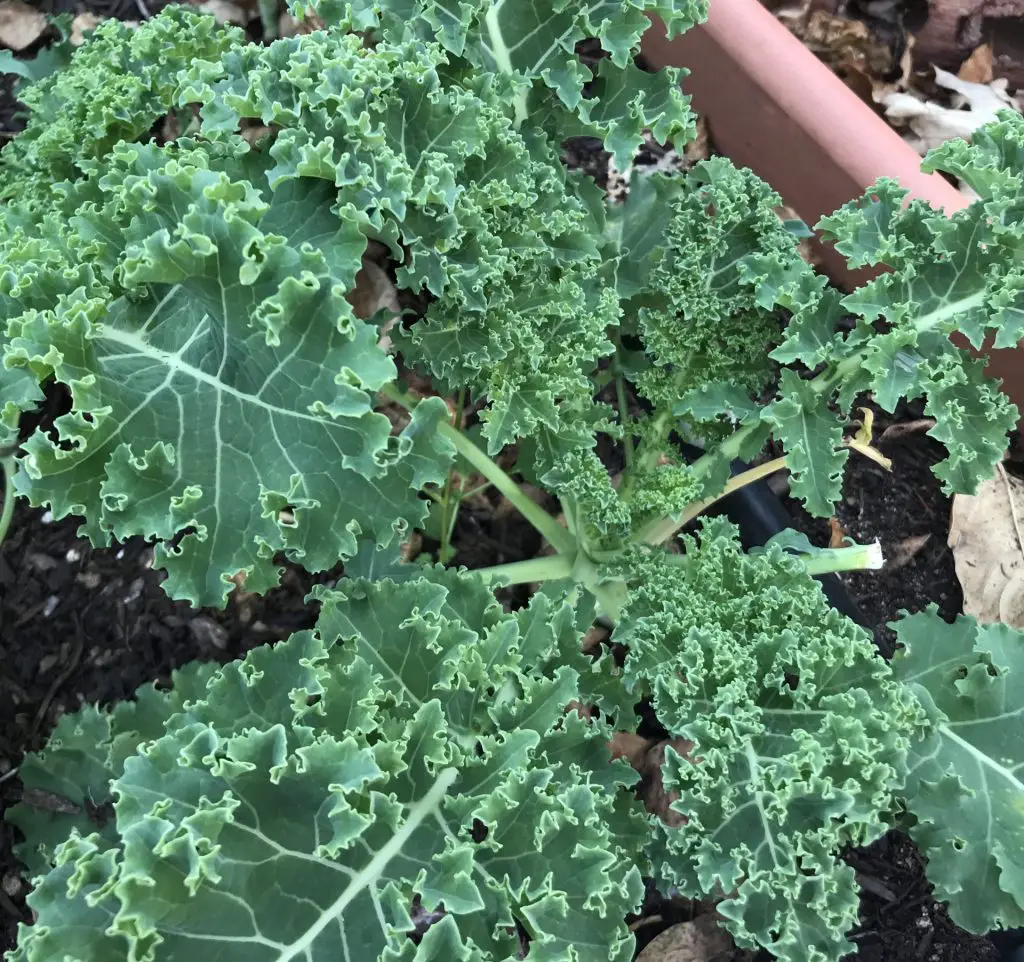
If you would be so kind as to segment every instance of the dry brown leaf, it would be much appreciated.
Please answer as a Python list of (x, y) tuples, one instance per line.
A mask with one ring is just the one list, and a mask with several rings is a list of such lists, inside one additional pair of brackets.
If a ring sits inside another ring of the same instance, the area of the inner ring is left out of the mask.
[(360, 271), (356, 275), (354, 288), (347, 294), (347, 298), (358, 318), (366, 320), (372, 319), (378, 311), (385, 309), (396, 315), (401, 311), (395, 286), (386, 272), (371, 259), (364, 257)]
[(829, 537), (829, 547), (834, 549), (845, 547), (847, 544), (848, 535), (838, 518), (834, 516), (829, 519), (830, 536)]
[(315, 15), (311, 15), (302, 20), (298, 20), (290, 12), (284, 11), (279, 18), (279, 33), (281, 37), (288, 37), (298, 35), (307, 35), (324, 27), (324, 22)]
[(678, 827), (687, 821), (683, 815), (670, 807), (680, 796), (679, 790), (667, 790), (664, 785), (661, 771), (667, 747), (671, 747), (679, 754), (688, 758), (693, 748), (693, 743), (681, 738), (661, 741), (648, 749), (638, 770), (643, 777), (639, 792), (644, 801), (647, 811), (657, 816), (669, 827)]
[(986, 43), (977, 47), (963, 63), (957, 73), (958, 79), (977, 84), (990, 84), (994, 78), (994, 67), (992, 46)]
[(239, 132), (243, 139), (251, 145), (256, 145), (260, 140), (269, 135), (274, 135), (279, 132), (280, 128), (276, 126), (265, 126), (260, 124), (246, 126), (241, 124)]
[(635, 733), (619, 731), (614, 733), (613, 737), (608, 746), (613, 758), (625, 758), (637, 772), (642, 771), (645, 757), (653, 741)]
[(928, 431), (935, 426), (936, 422), (934, 418), (922, 418), (916, 420), (891, 424), (884, 429), (878, 440), (879, 444), (897, 442), (909, 436)]
[(356, 274), (355, 285), (346, 297), (358, 318), (370, 320), (381, 310), (385, 310), (391, 315), (381, 326), (378, 344), (383, 350), (389, 350), (392, 343), (388, 333), (397, 321), (401, 313), (397, 290), (387, 273), (369, 257), (363, 256), (361, 270)]
[(799, 7), (776, 11), (776, 16), (810, 49), (837, 70), (856, 70), (869, 76), (890, 74), (893, 66), (892, 49), (875, 38), (866, 23), (820, 9), (810, 10), (806, 4)]
[(85, 12), (75, 16), (71, 25), (70, 42), (72, 46), (80, 46), (85, 40), (84, 34), (88, 31), (94, 30), (101, 22), (101, 18), (89, 12)]
[(984, 84), (969, 82), (939, 68), (935, 68), (935, 80), (938, 85), (953, 92), (953, 107), (949, 108), (908, 93), (890, 93), (880, 101), (884, 107), (888, 119), (895, 124), (908, 126), (910, 131), (904, 138), (922, 155), (950, 140), (960, 138), (969, 140), (974, 131), (980, 127), (995, 120), (1000, 112), (1017, 105), (1007, 92), (1007, 81), (1003, 79)]
[(693, 140), (689, 141), (684, 148), (684, 156), (691, 164), (699, 161), (708, 159), (711, 155), (709, 130), (706, 118), (702, 115), (697, 118), (696, 127), (696, 134)]
[(885, 572), (892, 572), (904, 567), (912, 561), (924, 548), (931, 538), (931, 534), (923, 534), (908, 537), (894, 544), (886, 553), (884, 568)]
[(252, 12), (229, 0), (204, 0), (196, 6), (200, 11), (210, 14), (220, 23), (233, 23), (244, 27), (253, 17)]
[(47, 21), (45, 15), (21, 0), (0, 0), (0, 46), (6, 47), (16, 52), (22, 51), (33, 45), (47, 29)]
[(1015, 628), (1024, 628), (1024, 537), (1021, 530), (1021, 520), (1024, 515), (1024, 482), (1007, 474), (1000, 464), (996, 477), (984, 483), (975, 495), (958, 495), (954, 496), (948, 543), (953, 551), (956, 573), (964, 592), (964, 612), (983, 622), (1003, 622)]
[(637, 957), (636, 962), (725, 962), (731, 956), (734, 945), (714, 914), (705, 914), (693, 920), (676, 924), (661, 933), (650, 942)]

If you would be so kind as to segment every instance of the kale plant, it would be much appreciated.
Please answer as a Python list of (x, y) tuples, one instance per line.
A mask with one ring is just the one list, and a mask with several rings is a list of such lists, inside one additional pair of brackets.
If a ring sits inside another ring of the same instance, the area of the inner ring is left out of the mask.
[[(839, 855), (899, 824), (914, 834), (955, 920), (976, 932), (1024, 923), (1021, 689), (1024, 637), (1005, 628), (918, 614), (897, 623), (902, 650), (887, 664), (866, 632), (831, 609), (811, 575), (879, 564), (877, 545), (818, 550), (791, 532), (749, 554), (722, 520), (676, 536), (724, 494), (783, 467), (809, 512), (830, 515), (850, 451), (873, 455), (868, 432), (849, 433), (851, 409), (865, 392), (890, 412), (902, 398), (923, 398), (948, 455), (935, 469), (947, 491), (972, 491), (993, 472), (1018, 413), (950, 334), (1011, 345), (1024, 334), (1024, 121), (1014, 115), (928, 156), (925, 166), (963, 177), (980, 198), (948, 219), (884, 181), (818, 226), (855, 265), (889, 269), (847, 297), (807, 266), (768, 186), (719, 157), (676, 175), (634, 175), (621, 206), (559, 160), (565, 137), (598, 136), (624, 168), (645, 135), (682, 147), (694, 128), (676, 73), (645, 73), (633, 63), (648, 8), (631, 2), (324, 3), (294, 6), (324, 28), (262, 46), (185, 8), (172, 8), (138, 28), (102, 24), (64, 69), (26, 88), (30, 125), (0, 153), (0, 434), (8, 493), (84, 519), (83, 532), (98, 546), (135, 535), (154, 541), (167, 592), (198, 605), (221, 605), (241, 577), (251, 592), (276, 584), (282, 557), (316, 571), (345, 563), (345, 578), (322, 592), (319, 626), (222, 668), (195, 664), (111, 710), (87, 708), (62, 720), (45, 751), (24, 761), (23, 783), (64, 800), (56, 812), (27, 800), (12, 813), (37, 890), (13, 962), (147, 960), (629, 960), (634, 948), (625, 918), (641, 904), (644, 878), (714, 899), (736, 942), (800, 962), (842, 958), (858, 914), (855, 879)], [(549, 553), (473, 572), (399, 561), (399, 547), (426, 524), (440, 530), (443, 561), (452, 518), (472, 478), (502, 494), (547, 541)], [(681, 826), (647, 815), (632, 793), (636, 775), (608, 749), (614, 731), (634, 731), (642, 702), (691, 752), (667, 752), (663, 773)], [(385, 316), (358, 317), (350, 301), (371, 242), (385, 250), (409, 312), (383, 339)], [(676, 33), (703, 17), (702, 4), (664, 1), (649, 7)], [(610, 647), (584, 657), (580, 641), (598, 618), (613, 625)], [(504, 610), (495, 588), (542, 583), (523, 610)], [(757, 458), (771, 439), (783, 453), (731, 478), (732, 461)], [(579, 40), (596, 37), (605, 54), (591, 70), (575, 54)], [(704, 449), (691, 463), (680, 455), (680, 436)], [(545, 492), (558, 515), (526, 493), (524, 480)], [(613, 476), (606, 450), (625, 460)]]

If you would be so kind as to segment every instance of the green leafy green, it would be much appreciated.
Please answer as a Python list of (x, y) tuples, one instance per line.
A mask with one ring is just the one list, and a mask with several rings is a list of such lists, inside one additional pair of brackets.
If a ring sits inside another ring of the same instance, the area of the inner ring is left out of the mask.
[[(25, 801), (11, 815), (35, 843), (25, 848), (36, 871), (52, 858), (54, 865), (30, 898), (39, 919), (24, 934), (12, 960), (125, 960), (149, 953), (168, 960), (199, 951), (206, 959), (503, 959), (516, 957), (524, 932), (531, 957), (628, 962), (634, 944), (624, 920), (643, 895), (636, 853), (624, 847), (643, 824), (624, 791), (637, 777), (623, 762), (611, 762), (608, 727), (564, 710), (579, 693), (576, 672), (562, 665), (548, 677), (534, 668), (558, 657), (560, 644), (579, 644), (579, 634), (557, 630), (569, 610), (562, 604), (518, 617), (503, 613), (481, 580), (463, 573), (416, 569), (406, 581), (345, 580), (336, 590), (323, 592), (319, 627), (215, 670), (179, 676), (168, 693), (149, 689), (107, 714), (90, 709), (65, 720), (43, 759), (30, 759), (25, 784), (97, 804), (113, 801), (111, 821), (98, 832), (81, 816), (48, 813), (50, 832), (38, 832), (40, 813)], [(39, 845), (59, 822), (69, 837), (61, 846)]]
[(1024, 895), (1020, 883), (1022, 863), (1018, 841), (1024, 828), (1024, 744), (1021, 739), (1021, 719), (1024, 714), (1024, 696), (1018, 678), (1024, 671), (1024, 635), (1003, 624), (982, 625), (963, 615), (952, 625), (944, 624), (933, 607), (894, 623), (901, 646), (893, 661), (894, 675), (914, 691), (925, 705), (934, 726), (926, 738), (914, 744), (910, 754), (904, 804), (917, 821), (910, 832), (928, 860), (928, 876), (958, 924), (977, 933), (1024, 925)]
[(681, 827), (653, 824), (648, 850), (658, 876), (692, 898), (724, 897), (717, 907), (740, 946), (768, 948), (776, 958), (791, 960), (839, 959), (852, 948), (844, 935), (857, 921), (858, 899), (852, 869), (837, 860), (843, 845), (864, 845), (884, 833), (893, 790), (900, 785), (911, 744), (926, 723), (914, 695), (895, 681), (865, 632), (832, 608), (799, 563), (777, 544), (756, 555), (744, 555), (728, 521), (705, 521), (698, 544), (686, 537), (683, 557), (654, 553), (629, 559), (630, 597), (612, 638), (629, 648), (621, 678), (635, 700), (646, 695), (669, 734), (693, 742), (687, 759), (668, 747), (662, 771), (665, 786), (683, 793), (671, 808), (686, 818)]
[[(9, 962), (205, 959), (627, 962), (644, 879), (713, 900), (738, 944), (802, 962), (841, 958), (858, 909), (854, 874), (839, 856), (899, 823), (913, 832), (955, 920), (976, 931), (1022, 923), (1019, 631), (919, 614), (896, 626), (905, 650), (888, 666), (863, 630), (830, 608), (810, 574), (879, 566), (878, 545), (819, 550), (790, 532), (747, 555), (721, 520), (679, 540), (675, 534), (725, 494), (782, 467), (809, 512), (829, 516), (841, 494), (850, 407), (866, 392), (885, 410), (920, 397), (949, 456), (935, 468), (947, 492), (971, 491), (995, 469), (1018, 413), (954, 338), (1009, 347), (1024, 335), (1024, 118), (1014, 114), (928, 156), (924, 167), (962, 177), (980, 197), (950, 218), (883, 181), (819, 225), (852, 265), (887, 269), (845, 297), (805, 262), (797, 245), (808, 230), (781, 217), (779, 196), (751, 173), (716, 157), (674, 174), (633, 172), (622, 205), (560, 159), (569, 137), (595, 136), (623, 170), (645, 140), (682, 147), (694, 128), (677, 72), (645, 72), (634, 58), (651, 13), (675, 34), (705, 16), (702, 0), (593, 0), (570, 6), (535, 0), (301, 0), (294, 12), (321, 18), (314, 32), (257, 45), (190, 8), (171, 8), (136, 29), (103, 23), (59, 71), (25, 86), (29, 126), (0, 153), (0, 458), (18, 493), (59, 516), (77, 514), (95, 545), (138, 536), (153, 541), (172, 596), (222, 606), (232, 585), (267, 591), (284, 561), (345, 574), (318, 592), (319, 626), (222, 667), (194, 665), (114, 708), (82, 707), (19, 769), (27, 793), (10, 818), (22, 829), (37, 921), (23, 929)], [(454, 556), (459, 504), (502, 500), (537, 531), (525, 554), (472, 574), (429, 565)], [(660, 781), (674, 796), (672, 820), (646, 817), (631, 791), (638, 777), (608, 750), (614, 730), (635, 734), (638, 708), (691, 750), (666, 753)], [(369, 268), (391, 283), (400, 319), (356, 316)], [(681, 438), (704, 447), (692, 464), (680, 457)]]

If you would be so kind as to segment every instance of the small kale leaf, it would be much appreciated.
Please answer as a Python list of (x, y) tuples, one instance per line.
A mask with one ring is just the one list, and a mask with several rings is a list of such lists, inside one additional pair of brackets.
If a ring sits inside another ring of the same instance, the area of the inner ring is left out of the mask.
[(907, 782), (902, 792), (907, 809), (917, 822), (909, 831), (928, 861), (927, 872), (939, 898), (949, 902), (951, 917), (960, 925), (976, 933), (1024, 925), (1021, 877), (1024, 870), (1019, 840), (1024, 834), (1024, 748), (1021, 719), (1024, 714), (1024, 690), (1019, 681), (1024, 672), (1024, 633), (999, 623), (983, 625), (964, 615), (947, 625), (931, 605), (925, 612), (905, 616), (893, 624), (900, 646), (892, 662), (894, 675), (912, 689), (927, 708), (934, 725), (926, 737), (911, 744)]

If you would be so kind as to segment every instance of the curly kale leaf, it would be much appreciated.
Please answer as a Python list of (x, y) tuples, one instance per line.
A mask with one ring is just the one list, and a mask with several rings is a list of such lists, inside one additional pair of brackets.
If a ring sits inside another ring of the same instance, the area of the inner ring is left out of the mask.
[[(200, 955), (211, 960), (470, 960), (488, 962), (516, 957), (526, 932), (530, 956), (554, 962), (629, 962), (634, 946), (624, 919), (644, 893), (635, 852), (618, 842), (639, 837), (643, 819), (626, 807), (635, 773), (609, 756), (607, 726), (565, 710), (580, 694), (575, 670), (559, 664), (563, 645), (580, 646), (571, 609), (547, 599), (516, 616), (504, 613), (480, 579), (455, 571), (410, 569), (406, 581), (347, 580), (318, 594), (323, 605), (318, 628), (186, 681), (184, 691), (142, 692), (138, 708), (123, 704), (110, 715), (87, 709), (65, 723), (62, 736), (28, 768), (30, 786), (58, 783), (66, 795), (113, 802), (113, 820), (99, 833), (75, 816), (54, 814), (41, 834), (36, 814), (24, 803), (12, 812), (43, 875), (30, 899), (38, 921), (22, 930), (12, 962), (40, 962), (58, 957), (83, 962)], [(68, 841), (52, 850), (58, 821)]]
[(982, 625), (966, 615), (947, 625), (933, 606), (924, 612), (904, 617), (892, 625), (902, 647), (892, 660), (894, 676), (909, 685), (927, 708), (934, 727), (910, 748), (908, 780), (902, 792), (907, 810), (917, 821), (909, 831), (927, 858), (927, 875), (939, 897), (949, 902), (950, 914), (958, 924), (976, 933), (1024, 925), (1024, 873), (1020, 842), (1024, 829), (1024, 693), (1019, 679), (1024, 675), (1024, 634), (1001, 623)]
[(440, 385), (488, 397), (484, 434), (492, 455), (515, 439), (539, 434), (542, 448), (567, 449), (592, 445), (592, 423), (578, 411), (591, 407), (589, 373), (608, 346), (604, 330), (619, 317), (615, 294), (597, 283), (602, 260), (591, 234), (591, 213), (567, 185), (565, 172), (553, 150), (537, 138), (517, 135), (500, 109), (493, 89), (475, 95), (450, 79), (442, 50), (419, 42), (365, 51), (357, 38), (319, 34), (279, 42), (266, 49), (251, 46), (218, 63), (198, 64), (186, 79), (183, 98), (202, 102), (203, 132), (210, 136), (235, 129), (243, 118), (280, 128), (270, 152), (277, 165), (268, 173), (272, 189), (290, 180), (320, 179), (335, 186), (346, 217), (367, 217), (363, 230), (391, 245), (398, 261), (398, 286), (431, 294), (425, 317), (408, 331), (393, 334), (406, 359), (426, 369)]
[[(451, 452), (424, 428), (447, 414), (440, 399), (422, 407), (402, 436), (391, 436), (390, 421), (372, 410), (376, 392), (395, 377), (394, 364), (376, 348), (376, 329), (356, 319), (343, 295), (352, 284), (366, 238), (331, 212), (328, 191), (277, 191), (265, 202), (251, 183), (206, 166), (214, 158), (198, 147), (176, 158), (163, 149), (121, 147), (99, 185), (106, 203), (82, 206), (71, 222), (85, 250), (98, 250), (100, 263), (121, 253), (111, 281), (56, 296), (49, 310), (30, 309), (8, 320), (6, 363), (69, 386), (73, 409), (56, 419), (57, 442), (39, 430), (28, 440), (16, 486), (35, 503), (50, 503), (56, 515), (84, 514), (86, 532), (96, 544), (141, 533), (162, 540), (157, 561), (169, 570), (168, 591), (200, 603), (222, 604), (232, 574), (242, 569), (260, 591), (276, 581), (275, 552), (285, 550), (317, 570), (355, 552), (358, 535), (384, 543), (425, 516), (414, 488), (443, 477)], [(173, 548), (166, 543), (191, 528)]]
[(659, 877), (691, 896), (725, 895), (718, 909), (741, 946), (766, 948), (784, 960), (839, 960), (851, 947), (844, 934), (857, 922), (858, 898), (852, 869), (837, 860), (843, 846), (864, 844), (884, 833), (893, 795), (905, 775), (907, 751), (925, 722), (922, 708), (876, 653), (868, 634), (829, 606), (816, 582), (778, 545), (758, 555), (744, 555), (732, 526), (720, 520), (705, 522), (699, 543), (684, 538), (685, 555), (637, 554), (628, 567), (631, 581), (627, 605), (612, 638), (629, 648), (622, 679), (635, 698), (649, 694), (658, 719), (671, 733), (694, 743), (687, 759), (668, 749), (662, 772), (666, 786), (682, 792), (672, 808), (687, 819), (678, 829), (656, 823), (649, 851)]
[[(43, 212), (49, 205), (53, 184), (79, 177), (84, 167), (107, 155), (118, 142), (139, 140), (174, 107), (179, 74), (196, 59), (217, 58), (244, 40), (241, 29), (219, 26), (216, 21), (185, 6), (175, 6), (133, 29), (114, 19), (104, 20), (70, 59), (69, 65), (28, 86), (18, 95), (30, 112), (30, 124), (0, 152), (0, 199), (17, 209), (30, 208)], [(0, 209), (0, 238), (5, 213)]]
[[(672, 37), (706, 18), (706, 0), (660, 0), (652, 4), (628, 0), (594, 0), (570, 5), (543, 0), (477, 0), (458, 3), (446, 0), (291, 0), (290, 5), (298, 16), (315, 15), (328, 25), (371, 34), (374, 39), (397, 44), (413, 38), (436, 40), (474, 76), (489, 75), (506, 103), (513, 106), (516, 121), (545, 116), (558, 140), (573, 129), (602, 137), (624, 170), (648, 128), (660, 142), (690, 140), (694, 122), (679, 88), (680, 71), (666, 70), (647, 74), (632, 62), (643, 34), (650, 26), (647, 11), (663, 19)], [(608, 55), (593, 72), (575, 55), (577, 43), (595, 37)]]
[[(445, 385), (488, 397), (484, 432), (491, 450), (524, 436), (534, 442), (541, 471), (569, 452), (590, 447), (602, 417), (587, 376), (608, 346), (604, 330), (618, 318), (617, 293), (599, 283), (603, 259), (590, 232), (592, 216), (545, 143), (516, 134), (494, 97), (447, 82), (442, 50), (422, 43), (366, 49), (356, 37), (319, 33), (262, 46), (238, 46), (209, 60), (195, 59), (179, 79), (179, 104), (199, 103), (202, 140), (113, 147), (103, 160), (80, 163), (80, 177), (51, 186), (48, 209), (9, 208), (0, 219), (4, 438), (51, 378), (70, 388), (72, 410), (29, 440), (17, 485), (32, 501), (86, 516), (86, 531), (96, 543), (138, 534), (157, 539), (171, 594), (203, 603), (221, 604), (229, 578), (242, 569), (256, 591), (274, 582), (273, 555), (282, 550), (311, 568), (325, 568), (354, 553), (359, 537), (386, 543), (425, 518), (417, 488), (443, 479), (452, 452), (430, 436), (444, 409), (439, 400), (425, 403), (398, 437), (373, 409), (376, 392), (395, 378), (395, 365), (377, 348), (375, 328), (355, 318), (347, 300), (369, 236), (391, 246), (400, 286), (433, 300), (425, 318), (398, 340), (406, 360), (420, 365)], [(254, 143), (236, 132), (256, 120), (272, 130)], [(102, 33), (83, 47), (109, 45)]]
[[(889, 269), (845, 298), (808, 279), (781, 284), (776, 276), (777, 302), (793, 311), (786, 339), (774, 353), (777, 360), (828, 366), (813, 382), (788, 398), (784, 407), (764, 414), (786, 444), (806, 439), (799, 461), (810, 502), (820, 513), (837, 498), (839, 458), (833, 450), (840, 424), (827, 429), (822, 421), (825, 401), (832, 400), (845, 410), (860, 391), (871, 391), (879, 405), (890, 412), (901, 398), (926, 398), (926, 412), (937, 420), (930, 434), (945, 445), (949, 456), (933, 469), (947, 492), (973, 493), (1003, 455), (1007, 434), (1019, 415), (994, 382), (983, 377), (984, 364), (953, 345), (949, 336), (957, 331), (979, 348), (990, 335), (997, 347), (1016, 344), (1024, 333), (1024, 281), (1020, 265), (1021, 239), (1024, 235), (1024, 167), (1021, 163), (1024, 117), (1009, 116), (984, 130), (972, 145), (961, 142), (944, 146), (925, 159), (924, 169), (948, 171), (977, 186), (981, 198), (949, 218), (918, 200), (905, 205), (906, 191), (890, 180), (880, 181), (862, 198), (821, 221), (820, 228), (854, 267), (882, 265)], [(836, 325), (847, 314), (857, 322), (850, 334), (840, 334)], [(817, 462), (820, 478), (812, 478), (806, 467)]]
[(771, 305), (763, 307), (762, 279), (755, 274), (754, 256), (770, 258), (776, 270), (791, 270), (800, 263), (793, 236), (773, 210), (782, 200), (749, 170), (736, 168), (722, 157), (698, 163), (685, 177), (686, 189), (674, 203), (674, 214), (666, 232), (665, 252), (649, 277), (649, 288), (662, 294), (654, 304), (640, 311), (638, 326), (651, 366), (638, 380), (641, 393), (656, 403), (677, 404), (677, 413), (689, 413), (690, 404), (699, 405), (699, 391), (715, 384), (727, 384), (748, 393), (762, 390), (773, 374), (768, 352), (781, 335), (781, 319)]
[[(644, 312), (640, 322), (651, 355), (663, 365), (640, 377), (643, 393), (692, 421), (698, 434), (721, 439), (723, 424), (739, 428), (730, 453), (753, 448), (768, 431), (785, 447), (794, 490), (812, 513), (827, 516), (840, 495), (846, 451), (842, 444), (845, 414), (859, 393), (868, 392), (889, 412), (903, 398), (925, 398), (925, 411), (937, 420), (930, 434), (945, 445), (949, 456), (934, 468), (947, 492), (973, 492), (1003, 454), (1007, 435), (1019, 416), (996, 382), (984, 376), (984, 364), (953, 344), (949, 336), (960, 332), (978, 349), (989, 339), (997, 348), (1015, 345), (1024, 333), (1024, 278), (1019, 263), (1024, 221), (1024, 118), (1011, 114), (983, 130), (973, 145), (957, 141), (934, 152), (924, 161), (926, 170), (942, 170), (964, 177), (982, 196), (950, 218), (920, 202), (905, 203), (907, 192), (891, 181), (881, 180), (862, 198), (821, 221), (819, 229), (855, 267), (882, 265), (888, 270), (845, 297), (796, 256), (795, 239), (770, 210), (778, 199), (751, 175), (717, 160), (681, 207), (675, 251), (663, 258), (665, 287), (685, 309)], [(791, 313), (782, 341), (769, 356), (784, 366), (774, 397), (763, 407), (750, 400), (764, 388), (770, 374), (766, 354), (773, 338), (773, 311), (780, 308)]]

